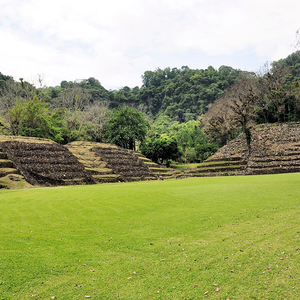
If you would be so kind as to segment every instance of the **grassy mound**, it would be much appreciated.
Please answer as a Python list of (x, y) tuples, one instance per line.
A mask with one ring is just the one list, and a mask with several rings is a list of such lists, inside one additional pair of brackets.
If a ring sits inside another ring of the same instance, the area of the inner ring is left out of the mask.
[(0, 205), (0, 238), (2, 242), (0, 246), (0, 294), (3, 299), (76, 299), (84, 299), (88, 296), (93, 299), (219, 299), (298, 299), (300, 291), (299, 282), (300, 253), (299, 244), (300, 234), (299, 221), (300, 192), (299, 187), (300, 173), (244, 177), (191, 178), (184, 180), (155, 181), (55, 188), (40, 188), (18, 191), (1, 190)]

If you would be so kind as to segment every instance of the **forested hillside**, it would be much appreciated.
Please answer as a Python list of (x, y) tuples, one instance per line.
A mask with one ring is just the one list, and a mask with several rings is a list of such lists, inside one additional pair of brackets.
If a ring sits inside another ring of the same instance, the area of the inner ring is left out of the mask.
[(108, 90), (101, 85), (100, 81), (92, 77), (84, 80), (62, 81), (59, 86), (51, 87), (44, 86), (42, 77), (34, 85), (20, 78), (17, 82), (10, 76), (0, 73), (0, 133), (4, 134), (41, 137), (48, 138), (63, 144), (77, 140), (84, 140), (102, 142), (109, 142), (132, 148), (142, 145), (141, 149), (159, 159), (153, 152), (162, 152), (175, 142), (178, 149), (176, 155), (170, 154), (168, 158), (175, 157), (184, 161), (199, 161), (205, 158), (240, 132), (245, 132), (250, 144), (251, 140), (251, 127), (256, 123), (296, 121), (300, 119), (299, 89), (300, 69), (300, 52), (298, 51), (285, 58), (264, 67), (260, 74), (256, 74), (234, 69), (228, 66), (222, 66), (218, 69), (211, 67), (204, 69), (190, 69), (189, 67), (157, 69), (153, 71), (145, 71), (142, 77), (143, 86), (130, 88), (126, 86), (118, 90)]
[(114, 107), (124, 103), (131, 105), (143, 111), (153, 118), (155, 118), (159, 115), (167, 115), (172, 119), (180, 122), (184, 122), (195, 119), (200, 115), (206, 112), (209, 105), (230, 86), (232, 85), (237, 77), (242, 72), (227, 66), (222, 66), (217, 70), (210, 66), (204, 70), (194, 70), (187, 67), (175, 68), (157, 69), (154, 71), (146, 71), (142, 76), (143, 84), (141, 88), (136, 87), (132, 89), (125, 87), (112, 93), (111, 106)]
[(227, 66), (222, 66), (217, 70), (210, 66), (204, 70), (197, 70), (191, 69), (186, 66), (179, 69), (175, 68), (157, 69), (154, 71), (147, 71), (141, 76), (143, 84), (141, 87), (136, 87), (132, 88), (125, 86), (118, 90), (109, 91), (104, 88), (97, 79), (93, 78), (72, 82), (62, 81), (60, 86), (38, 89), (46, 96), (45, 101), (50, 103), (56, 107), (72, 104), (67, 102), (69, 97), (74, 97), (77, 93), (80, 108), (98, 103), (105, 103), (111, 109), (123, 105), (134, 107), (147, 114), (149, 118), (154, 119), (159, 115), (166, 115), (180, 122), (184, 122), (193, 119), (206, 112), (209, 104), (213, 103), (216, 98), (223, 93), (225, 89), (232, 85), (241, 71)]

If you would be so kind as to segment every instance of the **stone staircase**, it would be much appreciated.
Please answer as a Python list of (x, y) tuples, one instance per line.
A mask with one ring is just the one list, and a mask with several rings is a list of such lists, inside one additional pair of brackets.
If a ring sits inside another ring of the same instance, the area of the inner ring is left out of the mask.
[(122, 182), (123, 180), (119, 174), (115, 174), (112, 169), (107, 166), (107, 162), (102, 159), (94, 150), (94, 148), (101, 147), (107, 147), (107, 144), (91, 142), (76, 141), (66, 145), (67, 148), (78, 158), (79, 162), (83, 164), (87, 173), (92, 176), (92, 177), (96, 183), (105, 183)]
[(89, 184), (94, 183), (94, 182), (91, 176), (87, 174), (82, 164), (79, 163), (76, 157), (71, 154), (64, 146), (53, 143), (30, 143), (14, 141), (0, 142), (0, 148), (2, 149), (3, 157), (7, 157), (3, 163), (9, 170), (13, 166), (23, 175), (27, 182), (33, 185), (52, 186), (60, 185)]
[[(19, 174), (19, 172), (12, 161), (8, 159), (8, 157), (6, 153), (0, 148), (0, 179), (4, 178), (4, 177), (8, 176), (12, 179), (14, 179), (14, 177), (13, 175)], [(7, 188), (7, 186), (3, 184), (0, 184), (0, 188)]]
[(101, 159), (107, 163), (107, 168), (111, 169), (115, 174), (119, 174), (122, 181), (133, 181), (148, 180), (152, 180), (157, 179), (146, 163), (141, 159), (133, 151), (116, 147), (95, 147), (91, 150), (96, 153)]
[(207, 161), (198, 165), (197, 168), (189, 170), (188, 174), (189, 174), (194, 177), (216, 176), (226, 176), (241, 175), (245, 172), (247, 162), (245, 160), (241, 159), (237, 159), (233, 160), (224, 161), (220, 160), (213, 160)]
[(172, 169), (173, 168), (167, 168), (163, 166), (157, 164), (153, 162), (140, 153), (136, 153), (138, 152), (134, 153), (146, 164), (156, 179), (167, 179), (176, 178), (180, 173), (180, 171)]
[(257, 174), (270, 174), (285, 173), (300, 172), (300, 143), (288, 143), (288, 145), (282, 152), (268, 153), (263, 154), (257, 153), (253, 155), (249, 158), (246, 174), (254, 175)]

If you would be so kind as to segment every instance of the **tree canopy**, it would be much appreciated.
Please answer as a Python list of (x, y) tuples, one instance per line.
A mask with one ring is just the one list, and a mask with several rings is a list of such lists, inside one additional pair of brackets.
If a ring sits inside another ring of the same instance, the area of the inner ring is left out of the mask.
[(175, 160), (179, 158), (181, 154), (179, 149), (178, 146), (176, 139), (165, 136), (156, 136), (144, 143), (141, 148), (141, 152), (147, 157), (155, 162), (159, 162), (163, 163), (163, 161), (168, 161), (166, 162), (167, 166), (169, 164), (168, 160), (172, 160), (173, 159)]
[(114, 144), (126, 149), (130, 149), (135, 150), (137, 141), (141, 143), (144, 142), (149, 126), (149, 122), (145, 118), (143, 114), (137, 110), (133, 108), (125, 107), (119, 107), (112, 111), (110, 116), (105, 126), (104, 131), (104, 136), (107, 142)]

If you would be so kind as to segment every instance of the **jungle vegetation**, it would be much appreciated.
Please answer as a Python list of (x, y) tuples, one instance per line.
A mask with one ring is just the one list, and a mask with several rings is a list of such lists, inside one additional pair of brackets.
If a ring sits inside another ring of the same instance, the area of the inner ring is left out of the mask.
[[(142, 86), (132, 88), (125, 86), (117, 90), (108, 90), (101, 85), (100, 81), (92, 77), (82, 80), (64, 81), (58, 86), (52, 87), (44, 86), (41, 77), (35, 85), (20, 78), (17, 82), (10, 76), (0, 73), (0, 134), (31, 136), (48, 138), (62, 144), (78, 140), (113, 143), (125, 148), (138, 149), (155, 160), (177, 159), (183, 162), (195, 162), (204, 160), (221, 146), (241, 132), (245, 133), (249, 150), (251, 152), (251, 129), (255, 124), (264, 123), (300, 121), (299, 89), (300, 69), (300, 51), (296, 51), (286, 58), (267, 64), (257, 74), (223, 66), (217, 69), (210, 66), (206, 69), (190, 69), (189, 67), (157, 69), (153, 71), (145, 71), (142, 76)], [(167, 143), (177, 150), (167, 158), (163, 153)]]

